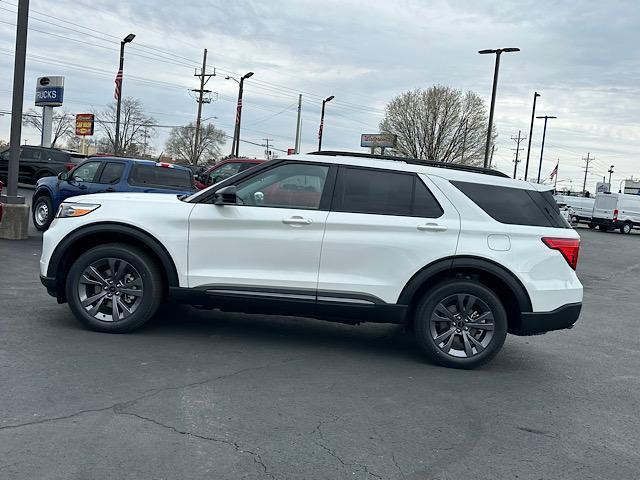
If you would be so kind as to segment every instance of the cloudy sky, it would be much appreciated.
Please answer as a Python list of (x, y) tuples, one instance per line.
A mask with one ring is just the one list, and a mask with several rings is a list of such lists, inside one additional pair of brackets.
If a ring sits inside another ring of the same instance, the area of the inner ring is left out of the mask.
[[(259, 144), (269, 137), (277, 150), (293, 147), (298, 93), (303, 94), (302, 151), (315, 150), (322, 97), (336, 95), (327, 108), (323, 148), (358, 151), (360, 133), (376, 132), (388, 100), (400, 92), (440, 84), (477, 92), (489, 101), (494, 57), (477, 55), (479, 48), (520, 47), (520, 53), (503, 54), (495, 119), (499, 134), (494, 161), (502, 171), (513, 172), (513, 140), (519, 129), (528, 136), (533, 91), (540, 91), (537, 114), (559, 116), (549, 122), (542, 172), (546, 177), (560, 158), (560, 183), (581, 188), (585, 155), (596, 156), (587, 183), (592, 186), (615, 164), (614, 184), (631, 175), (640, 176), (640, 29), (640, 3), (636, 0), (511, 1), (499, 0), (274, 0), (176, 1), (31, 0), (25, 97), (25, 108), (32, 107), (36, 76), (65, 75), (65, 109), (74, 114), (102, 108), (112, 100), (120, 39), (132, 31), (137, 37), (127, 48), (124, 93), (139, 98), (159, 125), (180, 125), (194, 120), (197, 106), (189, 91), (198, 85), (193, 70), (201, 64), (203, 48), (208, 48), (208, 69), (217, 73), (208, 84), (218, 99), (204, 106), (203, 115), (231, 135), (238, 85), (224, 76), (256, 72), (245, 84), (242, 139)], [(9, 111), (17, 0), (0, 0), (0, 111)], [(537, 168), (542, 132), (542, 120), (535, 124), (531, 157)], [(265, 148), (242, 143), (241, 154), (263, 157)], [(155, 152), (161, 152), (169, 129), (161, 127), (154, 141)], [(9, 139), (9, 114), (0, 118), (0, 139)], [(36, 131), (25, 129), (22, 137), (32, 144), (40, 141)]]

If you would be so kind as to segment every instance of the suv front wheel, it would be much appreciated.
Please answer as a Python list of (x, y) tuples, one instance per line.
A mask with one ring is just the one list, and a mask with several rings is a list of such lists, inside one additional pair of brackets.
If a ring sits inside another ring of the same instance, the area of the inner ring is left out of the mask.
[(39, 231), (46, 231), (49, 227), (53, 219), (55, 212), (54, 213), (51, 198), (46, 194), (42, 194), (36, 199), (32, 208), (32, 218), (35, 228)]
[(449, 280), (424, 295), (417, 307), (414, 320), (414, 329), (418, 343), (429, 358), (439, 365), (456, 368), (471, 369), (490, 361), (500, 350), (505, 340), (507, 332), (507, 319), (505, 309), (496, 294), (481, 284), (471, 280)]
[(66, 294), (71, 309), (77, 318), (87, 327), (93, 330), (111, 333), (122, 333), (132, 331), (148, 321), (155, 313), (161, 301), (162, 293), (162, 280), (156, 263), (140, 249), (125, 244), (109, 244), (95, 247), (82, 254), (73, 264), (67, 277)]

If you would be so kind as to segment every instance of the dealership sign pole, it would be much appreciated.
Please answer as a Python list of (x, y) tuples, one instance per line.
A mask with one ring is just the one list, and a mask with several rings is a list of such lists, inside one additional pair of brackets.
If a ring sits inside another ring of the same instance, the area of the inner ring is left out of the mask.
[(86, 155), (85, 140), (86, 136), (92, 136), (94, 132), (95, 119), (93, 114), (76, 114), (76, 126), (75, 130), (76, 136), (80, 136), (82, 140), (81, 149), (81, 153)]

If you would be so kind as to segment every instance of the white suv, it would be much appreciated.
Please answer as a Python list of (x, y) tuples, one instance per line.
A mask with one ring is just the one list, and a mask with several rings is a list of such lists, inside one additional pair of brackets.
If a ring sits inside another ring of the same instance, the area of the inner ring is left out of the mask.
[(522, 336), (571, 327), (580, 314), (583, 289), (575, 273), (580, 237), (562, 218), (550, 192), (541, 186), (514, 180), (492, 170), (400, 158), (336, 152), (322, 152), (271, 161), (232, 177), (188, 197), (159, 194), (114, 193), (79, 196), (65, 201), (44, 237), (40, 280), (60, 303), (67, 301), (77, 318), (89, 328), (105, 332), (131, 331), (148, 321), (165, 299), (227, 311), (303, 316), (349, 323), (378, 322), (405, 324), (413, 329), (421, 347), (434, 362), (451, 367), (472, 368), (489, 360), (499, 351), (508, 332)]

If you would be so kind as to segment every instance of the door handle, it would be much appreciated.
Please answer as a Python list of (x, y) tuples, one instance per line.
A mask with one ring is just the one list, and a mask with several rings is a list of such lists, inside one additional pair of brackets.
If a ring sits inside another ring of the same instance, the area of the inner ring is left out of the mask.
[(114, 189), (110, 187), (105, 190), (107, 192), (114, 192)]
[(294, 216), (292, 217), (286, 218), (282, 220), (283, 223), (288, 225), (299, 226), (308, 225), (314, 222), (310, 219), (299, 216)]
[(434, 223), (425, 223), (427, 224), (422, 224), (417, 226), (417, 229), (421, 231), (439, 232), (443, 232), (447, 230), (447, 226), (441, 225)]
[(88, 188), (87, 187), (87, 186), (83, 184), (80, 184), (78, 187), (78, 188), (83, 190)]

